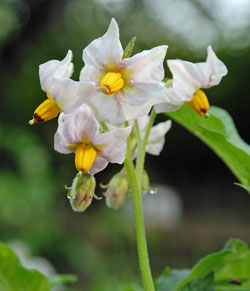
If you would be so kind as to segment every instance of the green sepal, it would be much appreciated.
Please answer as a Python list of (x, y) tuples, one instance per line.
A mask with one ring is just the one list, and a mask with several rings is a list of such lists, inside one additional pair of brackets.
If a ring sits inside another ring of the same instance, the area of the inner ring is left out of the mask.
[(129, 42), (126, 47), (123, 54), (122, 59), (124, 59), (130, 57), (132, 53), (136, 40), (136, 36), (134, 36)]

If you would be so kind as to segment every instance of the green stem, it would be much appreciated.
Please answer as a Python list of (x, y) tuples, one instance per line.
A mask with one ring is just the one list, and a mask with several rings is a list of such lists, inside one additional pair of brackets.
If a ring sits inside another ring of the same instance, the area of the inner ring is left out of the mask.
[(137, 144), (140, 145), (141, 141), (141, 137), (140, 132), (139, 125), (137, 120), (134, 121), (134, 125), (136, 136)]
[(149, 261), (147, 246), (143, 214), (142, 201), (141, 191), (139, 186), (137, 177), (132, 158), (131, 152), (130, 141), (130, 137), (128, 137), (127, 142), (127, 150), (125, 162), (126, 171), (127, 171), (131, 189), (132, 189), (132, 196), (134, 212), (135, 223), (137, 243), (137, 247), (138, 251), (141, 274), (145, 290), (148, 291), (155, 291), (154, 287)]
[(138, 149), (138, 154), (136, 162), (136, 171), (140, 188), (141, 188), (144, 166), (146, 152), (146, 148), (148, 141), (149, 135), (156, 116), (155, 109), (153, 108), (151, 112), (150, 119), (144, 136), (143, 140), (140, 144), (139, 148)]

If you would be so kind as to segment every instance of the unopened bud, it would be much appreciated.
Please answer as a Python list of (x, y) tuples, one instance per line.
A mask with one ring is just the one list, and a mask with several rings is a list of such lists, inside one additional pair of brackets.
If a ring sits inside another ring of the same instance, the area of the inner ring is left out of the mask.
[(106, 203), (108, 207), (116, 209), (120, 208), (123, 204), (128, 195), (129, 191), (129, 186), (127, 174), (123, 169), (122, 171), (115, 175), (107, 186), (102, 188), (107, 188), (107, 190), (105, 194), (106, 199)]
[(74, 179), (72, 185), (68, 194), (68, 197), (73, 210), (77, 212), (82, 212), (86, 210), (89, 206), (91, 204), (92, 200), (95, 195), (94, 193), (96, 184), (94, 176), (93, 176), (89, 174), (84, 174), (81, 172), (79, 172)]

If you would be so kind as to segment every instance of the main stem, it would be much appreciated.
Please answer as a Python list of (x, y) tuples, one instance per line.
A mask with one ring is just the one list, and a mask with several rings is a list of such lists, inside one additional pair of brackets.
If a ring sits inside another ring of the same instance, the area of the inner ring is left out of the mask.
[(126, 171), (127, 171), (130, 184), (132, 191), (132, 196), (134, 212), (135, 223), (137, 243), (137, 247), (138, 251), (140, 268), (144, 287), (146, 291), (155, 291), (150, 267), (148, 254), (146, 237), (145, 230), (143, 212), (142, 201), (141, 188), (138, 183), (138, 180), (134, 166), (131, 153), (130, 141), (130, 137), (128, 137), (127, 142), (127, 150), (125, 162)]

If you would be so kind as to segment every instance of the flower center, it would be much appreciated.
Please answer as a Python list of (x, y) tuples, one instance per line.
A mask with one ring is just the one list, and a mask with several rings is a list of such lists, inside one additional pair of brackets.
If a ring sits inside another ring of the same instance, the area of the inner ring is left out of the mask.
[(77, 170), (82, 172), (85, 173), (91, 168), (97, 155), (97, 153), (95, 149), (90, 145), (83, 144), (79, 144), (76, 149), (75, 158), (75, 165)]
[(207, 116), (207, 112), (210, 106), (206, 95), (203, 91), (199, 89), (200, 90), (196, 91), (194, 95), (192, 100), (188, 102), (189, 106), (201, 116)]
[(109, 72), (107, 73), (106, 73), (102, 80), (99, 88), (102, 92), (103, 93), (107, 95), (110, 95), (117, 92), (121, 89), (122, 89), (124, 85), (124, 81), (120, 73), (114, 72)]
[(60, 110), (60, 109), (56, 101), (48, 98), (49, 99), (47, 99), (37, 107), (33, 115), (33, 120), (30, 121), (30, 124), (43, 122), (55, 118), (59, 114)]

